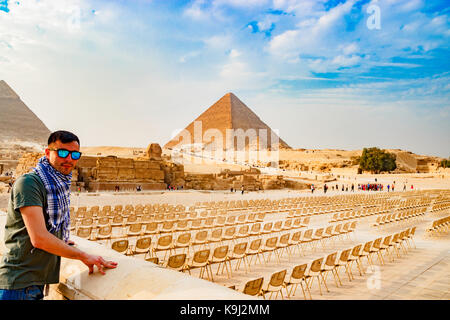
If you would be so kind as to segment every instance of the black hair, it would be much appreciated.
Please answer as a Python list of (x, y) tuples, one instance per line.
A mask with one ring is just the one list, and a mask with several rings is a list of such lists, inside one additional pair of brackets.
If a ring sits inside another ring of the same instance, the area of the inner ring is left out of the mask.
[(70, 132), (62, 130), (52, 132), (48, 139), (48, 145), (57, 141), (61, 141), (63, 143), (69, 143), (75, 141), (80, 145), (80, 142), (78, 137), (74, 134)]

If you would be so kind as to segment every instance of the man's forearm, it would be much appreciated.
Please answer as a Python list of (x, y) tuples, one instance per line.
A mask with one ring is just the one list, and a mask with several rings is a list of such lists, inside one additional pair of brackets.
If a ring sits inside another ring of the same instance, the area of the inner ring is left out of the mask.
[(63, 241), (58, 238), (52, 234), (47, 232), (47, 234), (42, 235), (39, 240), (36, 246), (39, 249), (43, 250), (52, 254), (67, 258), (74, 259), (82, 260), (85, 254), (84, 252), (74, 247), (68, 245)]

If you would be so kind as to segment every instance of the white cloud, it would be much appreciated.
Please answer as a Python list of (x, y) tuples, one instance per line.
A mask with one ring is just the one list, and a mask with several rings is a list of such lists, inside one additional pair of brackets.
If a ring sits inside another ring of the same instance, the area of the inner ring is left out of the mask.
[(233, 58), (237, 58), (237, 57), (241, 56), (241, 52), (237, 51), (239, 50), (233, 49), (230, 52), (229, 57), (233, 59)]

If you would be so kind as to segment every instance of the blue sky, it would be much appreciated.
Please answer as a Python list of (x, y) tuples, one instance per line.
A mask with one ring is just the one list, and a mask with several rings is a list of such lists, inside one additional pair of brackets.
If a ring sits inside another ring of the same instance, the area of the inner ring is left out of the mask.
[[(0, 78), (8, 82), (36, 114), (53, 130), (65, 128), (77, 133), (85, 145), (112, 145), (144, 147), (151, 142), (163, 144), (168, 141), (175, 130), (183, 128), (227, 92), (233, 92), (294, 148), (322, 148), (355, 149), (373, 146), (405, 149), (416, 153), (450, 157), (450, 110), (449, 1), (393, 0), (364, 1), (280, 0), (151, 1), (147, 0), (112, 1), (88, 0), (44, 0), (10, 1), (0, 0)], [(368, 22), (373, 16), (375, 6), (379, 13), (379, 28), (368, 28)]]

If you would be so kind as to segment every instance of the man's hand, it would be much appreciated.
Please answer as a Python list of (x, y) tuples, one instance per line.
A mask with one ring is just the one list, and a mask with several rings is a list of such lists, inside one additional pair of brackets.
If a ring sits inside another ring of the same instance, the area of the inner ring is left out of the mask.
[(89, 274), (92, 274), (94, 271), (94, 265), (96, 265), (100, 273), (104, 275), (105, 273), (103, 269), (105, 268), (103, 267), (110, 268), (116, 268), (117, 264), (116, 262), (110, 261), (105, 261), (101, 256), (97, 256), (86, 254), (81, 260), (89, 269)]

